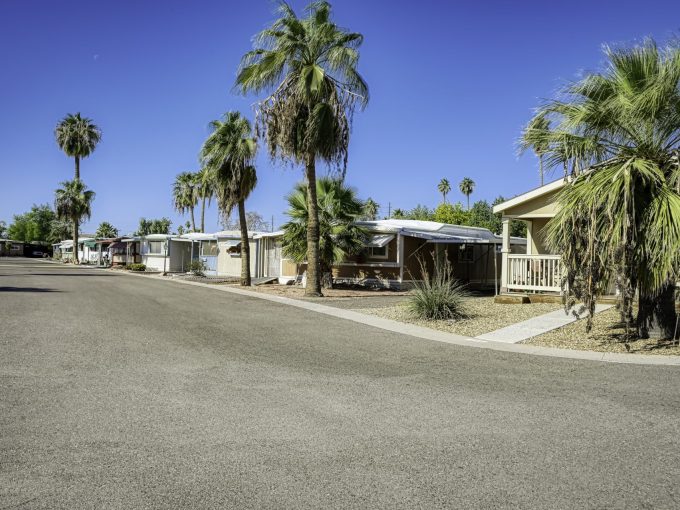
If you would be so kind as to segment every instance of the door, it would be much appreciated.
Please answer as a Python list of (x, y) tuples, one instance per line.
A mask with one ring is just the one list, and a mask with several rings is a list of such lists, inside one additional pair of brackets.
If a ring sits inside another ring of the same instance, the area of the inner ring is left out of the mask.
[(282, 250), (280, 241), (271, 241), (268, 243), (267, 254), (267, 277), (277, 277), (281, 276), (280, 272), (281, 264), (281, 250)]

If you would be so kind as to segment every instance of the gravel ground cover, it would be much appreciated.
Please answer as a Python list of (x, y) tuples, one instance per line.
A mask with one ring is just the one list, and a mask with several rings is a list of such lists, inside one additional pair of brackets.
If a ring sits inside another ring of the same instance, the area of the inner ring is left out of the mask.
[[(370, 297), (373, 296), (406, 296), (409, 291), (400, 291), (381, 288), (347, 287), (338, 287), (331, 289), (323, 289), (324, 298), (311, 298), (323, 304), (328, 300), (338, 298)], [(265, 284), (257, 286), (253, 286), (247, 289), (297, 299), (303, 299), (305, 289), (299, 285), (290, 285)]]
[(500, 304), (494, 303), (493, 297), (471, 297), (466, 300), (469, 318), (457, 321), (432, 321), (422, 320), (412, 317), (405, 302), (393, 306), (378, 308), (360, 308), (354, 310), (364, 313), (390, 319), (466, 336), (473, 337), (562, 308), (560, 304), (546, 303), (524, 304)]
[(662, 355), (680, 355), (680, 347), (666, 342), (660, 343), (656, 340), (650, 339), (633, 341), (628, 344), (629, 351), (622, 339), (625, 332), (623, 325), (621, 324), (618, 310), (612, 308), (595, 315), (592, 331), (586, 333), (586, 320), (580, 320), (563, 327), (526, 340), (524, 343), (540, 346), (603, 352), (628, 352), (641, 354)]

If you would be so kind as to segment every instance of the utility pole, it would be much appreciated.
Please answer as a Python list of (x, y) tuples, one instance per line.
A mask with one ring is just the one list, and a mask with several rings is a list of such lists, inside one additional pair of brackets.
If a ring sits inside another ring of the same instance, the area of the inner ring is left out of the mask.
[(388, 202), (388, 219), (391, 218), (391, 204), (392, 203)]
[(271, 232), (274, 232), (274, 215), (272, 215), (271, 222)]

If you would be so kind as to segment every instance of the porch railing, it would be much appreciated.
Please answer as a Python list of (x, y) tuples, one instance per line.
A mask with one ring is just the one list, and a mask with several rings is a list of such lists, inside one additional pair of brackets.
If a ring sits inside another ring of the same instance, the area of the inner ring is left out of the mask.
[(527, 290), (551, 292), (561, 292), (562, 267), (560, 255), (538, 255), (508, 254), (508, 266), (506, 288), (513, 290)]

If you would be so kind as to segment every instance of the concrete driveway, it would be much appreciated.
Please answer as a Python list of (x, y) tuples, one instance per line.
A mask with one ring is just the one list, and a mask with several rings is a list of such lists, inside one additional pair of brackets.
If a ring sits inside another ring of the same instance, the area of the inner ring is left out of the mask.
[(35, 260), (0, 258), (0, 508), (579, 508), (679, 508), (680, 499), (680, 370), (672, 367), (636, 366), (529, 356), (431, 342), (253, 298), (97, 270), (64, 267)]

